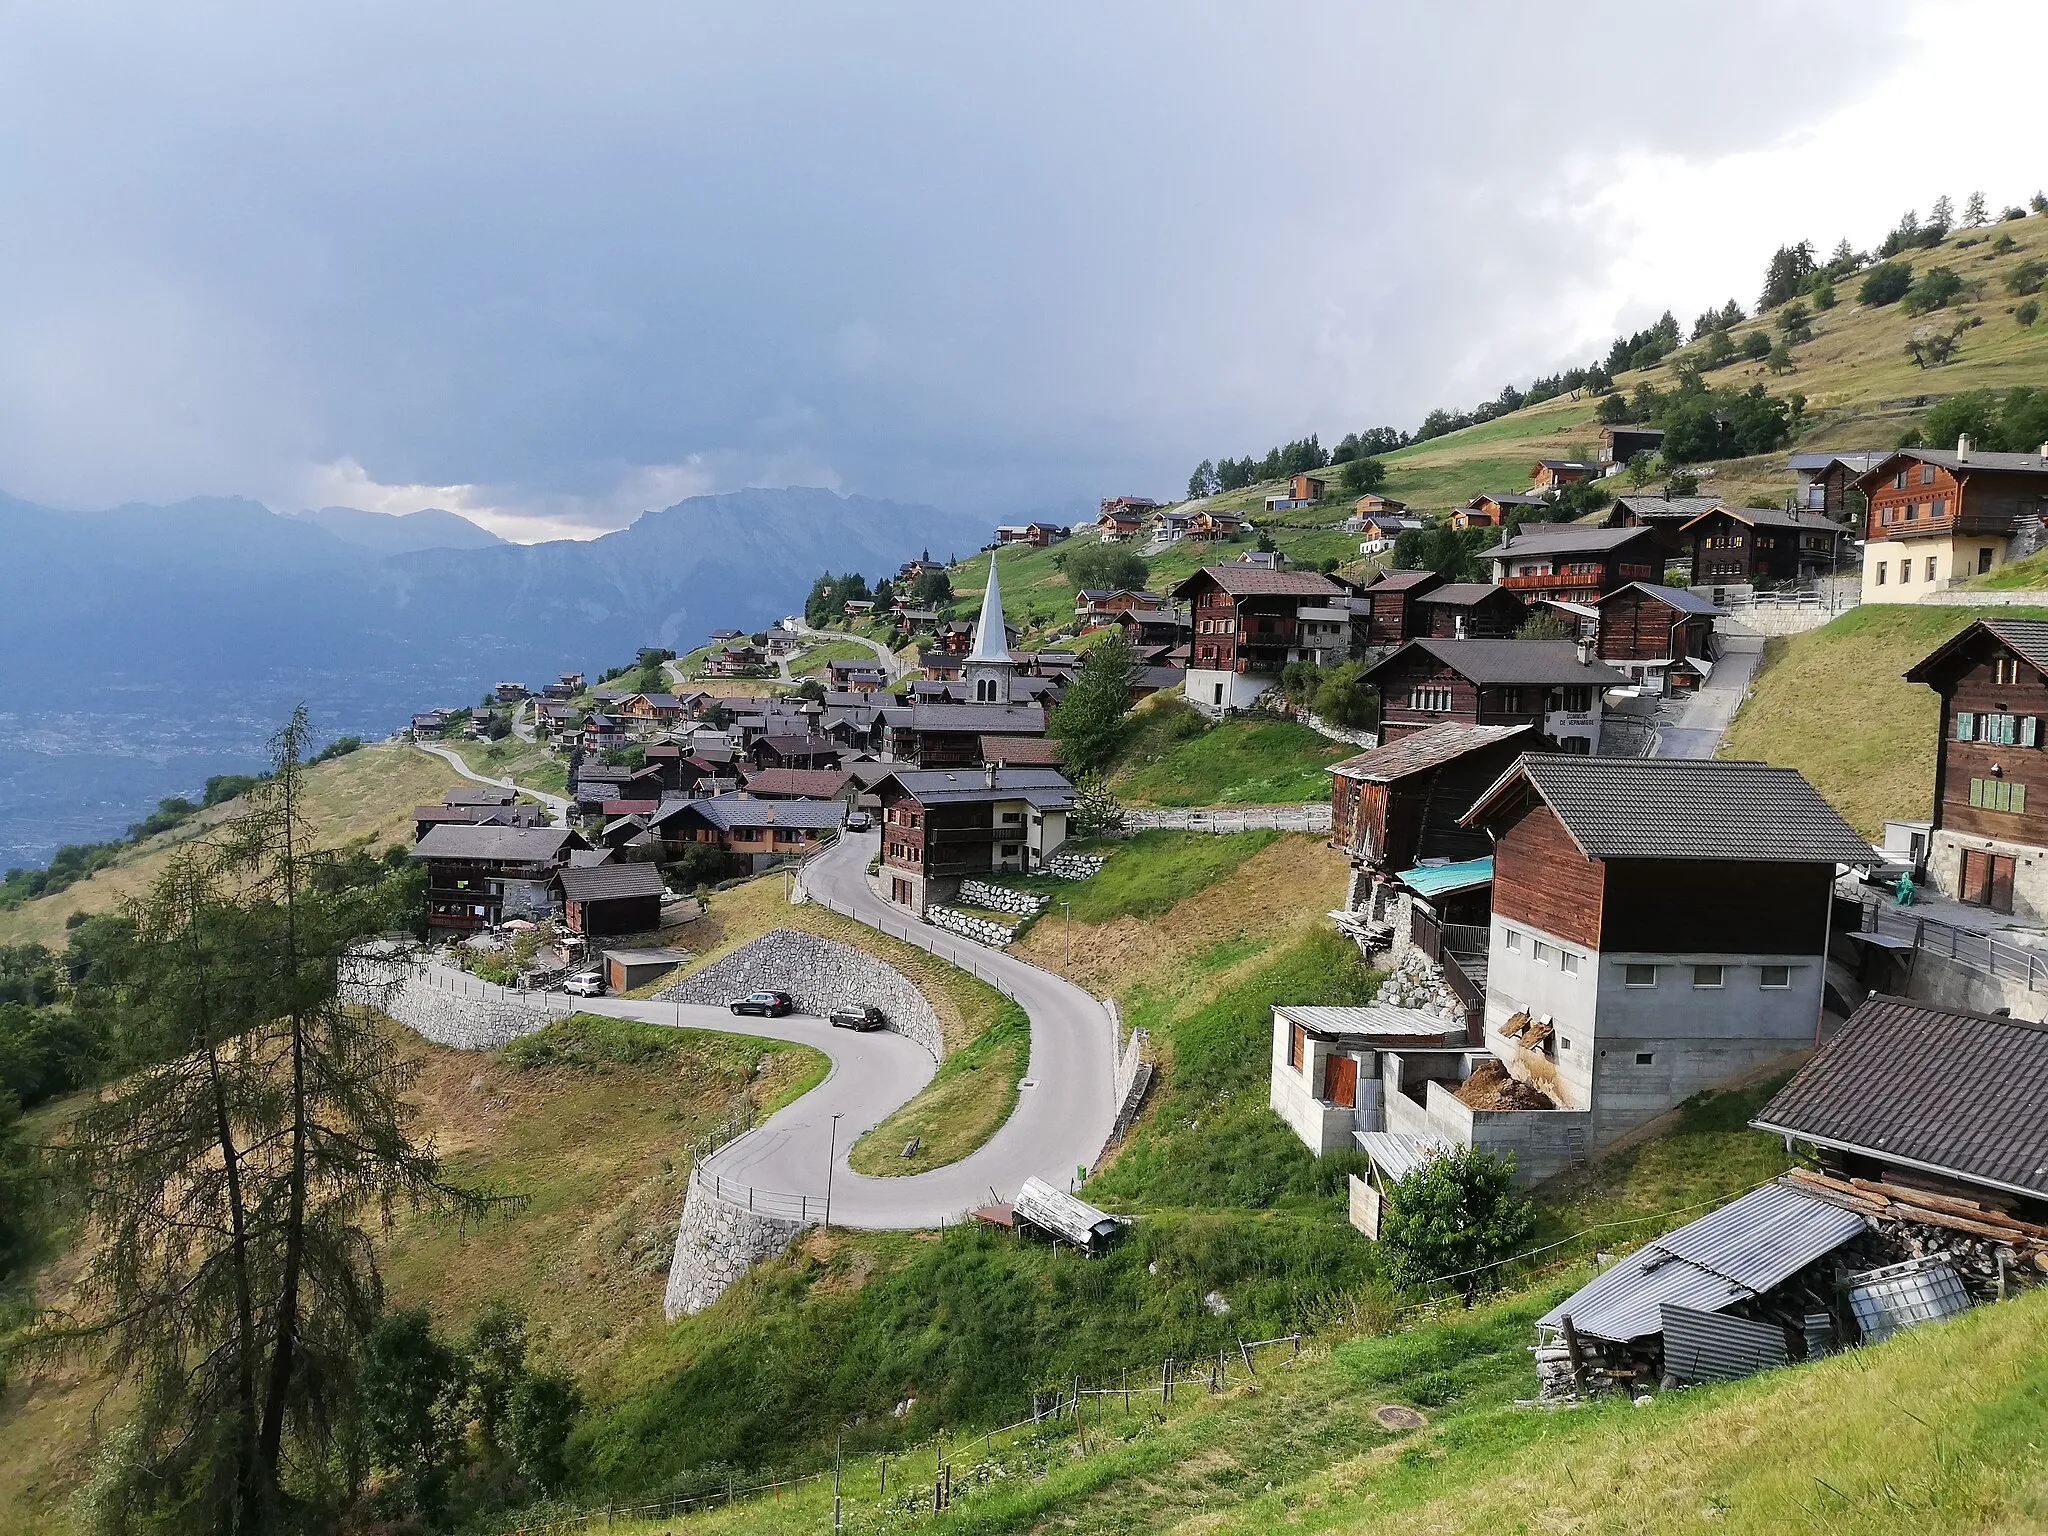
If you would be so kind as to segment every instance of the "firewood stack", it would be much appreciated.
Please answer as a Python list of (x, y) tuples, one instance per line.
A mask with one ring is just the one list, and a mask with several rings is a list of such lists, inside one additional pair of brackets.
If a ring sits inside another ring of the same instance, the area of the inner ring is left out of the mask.
[(1999, 1295), (2004, 1284), (2023, 1283), (2048, 1272), (2048, 1227), (2025, 1222), (1978, 1201), (1921, 1190), (1899, 1184), (1862, 1179), (1841, 1179), (1807, 1169), (1793, 1169), (1785, 1175), (1785, 1181), (1815, 1196), (1867, 1216), (1884, 1237), (1898, 1244), (1909, 1257), (1940, 1257), (1948, 1260), (1972, 1295), (1989, 1298)]

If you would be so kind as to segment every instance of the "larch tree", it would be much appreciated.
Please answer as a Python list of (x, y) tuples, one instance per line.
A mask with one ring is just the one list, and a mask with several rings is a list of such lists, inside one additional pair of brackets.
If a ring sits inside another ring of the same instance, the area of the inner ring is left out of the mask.
[(334, 1433), (351, 1415), (357, 1365), (383, 1302), (369, 1227), (403, 1205), (476, 1216), (492, 1202), (448, 1180), (429, 1148), (414, 1139), (406, 1096), (415, 1073), (356, 973), (356, 946), (386, 926), (387, 888), (362, 880), (359, 865), (316, 848), (304, 819), (304, 711), (273, 739), (274, 770), (242, 816), (180, 849), (131, 911), (133, 936), (110, 961), (120, 1073), (78, 1116), (57, 1155), (98, 1237), (70, 1307), (38, 1320), (31, 1343), (47, 1351), (95, 1354), (135, 1390), (135, 1416), (93, 1484), (101, 1529), (254, 1535), (299, 1523), (299, 1504), (321, 1480)]

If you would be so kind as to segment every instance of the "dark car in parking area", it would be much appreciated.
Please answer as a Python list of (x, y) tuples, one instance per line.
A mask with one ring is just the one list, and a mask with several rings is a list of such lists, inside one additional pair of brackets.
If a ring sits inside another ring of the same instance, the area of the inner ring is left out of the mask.
[(861, 1031), (873, 1031), (887, 1028), (888, 1020), (881, 1010), (873, 1005), (846, 1005), (835, 1009), (829, 1014), (829, 1022), (833, 1027), (846, 1028)]
[(795, 1002), (788, 992), (776, 990), (754, 991), (730, 1002), (730, 1011), (736, 1015), (754, 1015), (764, 1017), (783, 1017), (795, 1011)]

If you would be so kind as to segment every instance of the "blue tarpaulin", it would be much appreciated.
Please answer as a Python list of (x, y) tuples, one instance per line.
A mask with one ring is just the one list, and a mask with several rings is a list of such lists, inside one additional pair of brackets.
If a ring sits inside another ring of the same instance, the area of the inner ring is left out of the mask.
[(1400, 882), (1426, 900), (1490, 884), (1493, 877), (1493, 860), (1491, 856), (1457, 863), (1409, 869), (1398, 876)]

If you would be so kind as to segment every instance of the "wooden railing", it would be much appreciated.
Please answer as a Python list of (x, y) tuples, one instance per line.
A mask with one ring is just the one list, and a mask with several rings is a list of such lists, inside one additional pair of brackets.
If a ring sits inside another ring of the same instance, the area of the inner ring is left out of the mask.
[(1484, 1003), (1483, 992), (1459, 962), (1451, 944), (1446, 942), (1445, 926), (1419, 904), (1411, 907), (1411, 941), (1437, 965), (1452, 991), (1466, 1007), (1468, 1015), (1468, 1039), (1476, 1041), (1481, 1038)]

